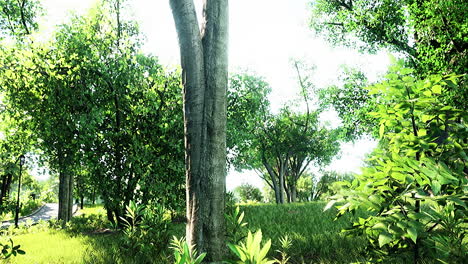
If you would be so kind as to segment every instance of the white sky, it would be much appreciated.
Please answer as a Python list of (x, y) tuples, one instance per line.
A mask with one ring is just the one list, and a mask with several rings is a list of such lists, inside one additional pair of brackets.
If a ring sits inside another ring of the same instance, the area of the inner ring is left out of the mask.
[[(309, 15), (307, 0), (230, 0), (230, 31), (229, 54), (230, 71), (242, 70), (246, 69), (265, 77), (272, 88), (270, 99), (273, 108), (278, 108), (297, 94), (298, 90), (295, 77), (295, 73), (290, 63), (290, 59), (300, 59), (309, 64), (317, 65), (315, 85), (321, 88), (335, 82), (339, 73), (339, 66), (343, 64), (359, 66), (369, 75), (370, 79), (376, 79), (377, 75), (384, 73), (389, 63), (388, 56), (384, 53), (373, 55), (363, 55), (351, 50), (342, 48), (332, 48), (319, 38), (314, 37), (313, 33), (307, 26)], [(162, 63), (168, 66), (178, 65), (179, 61), (179, 50), (175, 28), (168, 0), (128, 0), (129, 10), (134, 13), (134, 19), (140, 22), (141, 31), (146, 35), (147, 39), (143, 51), (157, 55)], [(69, 10), (83, 14), (87, 8), (91, 7), (95, 0), (41, 0), (47, 14), (44, 18), (43, 24), (47, 25), (44, 31), (50, 33), (51, 25), (66, 22)], [(361, 140), (354, 144), (343, 144), (341, 158), (334, 161), (328, 169), (344, 172), (349, 171), (358, 172), (365, 154), (370, 152), (375, 146), (375, 142)], [(262, 188), (263, 184), (254, 172), (248, 173), (229, 172), (227, 180), (228, 191), (245, 181)], [(336, 118), (333, 113), (329, 113), (324, 117), (336, 124)], [(194, 0), (198, 8), (201, 8), (202, 0)]]

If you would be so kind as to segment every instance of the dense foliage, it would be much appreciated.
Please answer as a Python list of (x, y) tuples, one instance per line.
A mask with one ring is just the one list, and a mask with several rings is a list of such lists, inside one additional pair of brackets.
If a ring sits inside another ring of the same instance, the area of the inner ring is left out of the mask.
[[(466, 37), (468, 31), (466, 14), (468, 10), (468, 4), (461, 0), (432, 0), (428, 1), (412, 0), (400, 0), (396, 1), (376, 0), (369, 1), (341, 0), (336, 1), (321, 0), (312, 2), (311, 27), (319, 34), (323, 36), (331, 43), (335, 45), (344, 45), (358, 48), (362, 51), (374, 52), (380, 49), (385, 48), (405, 55), (409, 66), (415, 69), (415, 73), (424, 77), (434, 73), (446, 74), (450, 73), (461, 74), (466, 73), (468, 65), (467, 56), (468, 41)], [(450, 105), (463, 109), (466, 108), (468, 100), (466, 85), (449, 88), (443, 96)]]
[(403, 257), (402, 252), (411, 253), (415, 262), (422, 258), (437, 259), (446, 263), (459, 262), (466, 258), (467, 246), (465, 238), (466, 233), (467, 205), (467, 146), (468, 127), (466, 123), (466, 111), (447, 106), (440, 95), (446, 92), (449, 87), (454, 87), (458, 85), (456, 76), (433, 76), (425, 80), (418, 80), (413, 77), (411, 69), (394, 66), (384, 82), (370, 87), (370, 94), (379, 94), (380, 104), (377, 111), (369, 113), (380, 123), (381, 144), (370, 159), (372, 166), (366, 168), (352, 183), (344, 182), (345, 188), (330, 202), (329, 207), (336, 202), (344, 202), (339, 207), (340, 215), (360, 209), (375, 212), (367, 218), (361, 218), (353, 224), (351, 231), (364, 236), (368, 241), (367, 253), (377, 258), (391, 257)]
[[(90, 188), (96, 185), (109, 213), (110, 219), (120, 222), (125, 206), (130, 200), (141, 199), (163, 203), (177, 210), (182, 204), (181, 185), (183, 181), (182, 114), (179, 75), (164, 70), (155, 57), (139, 53), (140, 42), (136, 25), (132, 22), (121, 20), (117, 26), (111, 17), (116, 12), (103, 6), (94, 8), (87, 17), (76, 17), (68, 24), (62, 25), (51, 42), (43, 43), (31, 40), (6, 49), (2, 54), (2, 86), (5, 92), (4, 102), (19, 120), (26, 120), (37, 141), (50, 168), (60, 174), (60, 185), (66, 184), (70, 191), (76, 183), (79, 196), (96, 192)], [(73, 196), (69, 194), (66, 200), (71, 202)]]

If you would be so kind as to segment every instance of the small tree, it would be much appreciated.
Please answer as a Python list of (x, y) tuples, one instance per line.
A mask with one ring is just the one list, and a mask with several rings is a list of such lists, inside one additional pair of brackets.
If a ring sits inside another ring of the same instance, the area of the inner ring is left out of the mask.
[(261, 202), (263, 198), (261, 191), (256, 187), (252, 185), (247, 183), (243, 183), (243, 184), (239, 186), (234, 189), (234, 193), (239, 197), (241, 202), (247, 202), (252, 201), (257, 202)]

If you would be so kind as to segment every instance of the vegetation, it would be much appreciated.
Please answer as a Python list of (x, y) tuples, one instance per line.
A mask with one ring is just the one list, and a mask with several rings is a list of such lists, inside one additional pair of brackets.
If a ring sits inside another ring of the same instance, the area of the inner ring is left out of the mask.
[[(174, 252), (166, 246), (162, 252), (153, 251), (145, 256), (142, 252), (138, 254), (128, 254), (132, 251), (121, 250), (127, 246), (127, 238), (125, 231), (117, 232), (110, 228), (110, 223), (106, 218), (106, 210), (101, 206), (86, 206), (81, 215), (73, 218), (68, 228), (62, 229), (59, 223), (54, 224), (42, 223), (28, 228), (24, 227), (19, 230), (10, 229), (10, 234), (14, 237), (15, 244), (20, 244), (27, 254), (9, 259), (10, 263), (54, 263), (140, 263), (145, 260), (161, 263), (175, 263)], [(363, 259), (358, 250), (364, 248), (364, 240), (345, 237), (340, 231), (348, 224), (351, 219), (347, 218), (340, 219), (337, 223), (333, 221), (335, 212), (322, 212), (323, 202), (277, 205), (245, 205), (240, 207), (245, 216), (243, 222), (248, 223), (242, 227), (247, 235), (249, 229), (254, 233), (260, 229), (262, 233), (262, 245), (266, 240), (271, 239), (271, 247), (266, 256), (270, 259), (281, 258), (281, 239), (286, 234), (291, 238), (292, 244), (286, 252), (290, 258), (290, 263), (320, 263), (339, 263), (343, 261)], [(170, 236), (182, 237), (184, 233), (182, 224), (169, 224)], [(229, 259), (236, 260), (235, 255), (231, 255)], [(184, 246), (183, 241), (178, 244)]]
[(263, 197), (260, 190), (256, 187), (252, 185), (248, 184), (242, 184), (234, 189), (234, 193), (239, 199), (239, 201), (245, 203), (250, 201), (251, 202), (261, 202), (263, 199)]
[[(467, 222), (468, 162), (467, 16), (468, 4), (460, 0), (400, 0), (396, 1), (316, 0), (311, 3), (311, 29), (330, 43), (369, 52), (385, 50), (397, 53), (402, 59), (394, 60), (386, 75), (371, 84), (363, 70), (344, 65), (334, 84), (324, 88), (316, 87), (316, 76), (308, 62), (291, 60), (299, 91), (296, 99), (274, 110), (268, 98), (272, 89), (266, 79), (250, 72), (228, 73), (229, 11), (227, 0), (206, 0), (200, 20), (193, 0), (169, 0), (180, 45), (181, 68), (170, 69), (161, 64), (157, 57), (142, 51), (144, 37), (125, 0), (101, 0), (84, 15), (74, 15), (53, 30), (50, 39), (38, 37), (41, 2), (34, 0), (5, 0), (0, 3), (0, 219), (12, 218), (19, 193), (22, 215), (29, 213), (45, 202), (58, 202), (58, 218), (47, 222), (26, 221), (18, 227), (0, 228), (0, 257), (8, 263), (159, 263), (195, 264), (228, 262), (240, 264), (379, 263), (463, 263), (468, 257)], [(372, 137), (379, 145), (369, 156), (361, 174), (339, 173), (324, 169), (339, 153), (341, 143)], [(264, 195), (254, 186), (245, 183), (226, 195), (226, 173), (229, 168), (255, 171), (264, 181), (267, 190)], [(335, 110), (342, 123), (333, 128), (321, 117), (327, 110)], [(48, 168), (52, 177), (40, 183), (29, 172), (38, 167)], [(81, 203), (81, 212), (73, 217), (73, 203)], [(102, 204), (85, 207), (85, 202)], [(24, 165), (18, 157), (28, 157)]]

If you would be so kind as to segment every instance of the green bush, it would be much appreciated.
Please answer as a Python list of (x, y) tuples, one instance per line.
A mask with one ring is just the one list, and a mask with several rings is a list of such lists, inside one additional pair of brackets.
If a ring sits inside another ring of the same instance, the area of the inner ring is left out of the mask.
[(425, 80), (415, 80), (411, 70), (396, 65), (392, 67), (392, 73), (387, 76), (387, 80), (369, 88), (371, 94), (379, 94), (380, 105), (376, 112), (370, 113), (380, 124), (380, 147), (370, 159), (370, 167), (366, 168), (352, 183), (344, 182), (342, 191), (336, 195), (327, 207), (331, 206), (336, 202), (340, 202), (338, 216), (360, 210), (373, 212), (372, 216), (357, 219), (348, 231), (353, 235), (365, 237), (367, 241), (366, 253), (376, 260), (391, 262), (397, 259), (416, 262), (422, 259), (435, 260), (447, 263), (461, 263), (467, 259), (468, 246), (465, 238), (467, 219), (467, 184), (466, 171), (468, 127), (466, 123), (468, 112), (447, 106), (444, 101), (447, 90), (457, 86), (457, 76), (433, 76)]
[(143, 259), (147, 259), (149, 260), (155, 257), (160, 257), (160, 255), (167, 246), (170, 237), (169, 228), (169, 221), (165, 216), (166, 209), (158, 204), (139, 205), (132, 201), (127, 207), (125, 217), (122, 218), (125, 222), (123, 230), (122, 242), (124, 250), (129, 254), (133, 254)]

